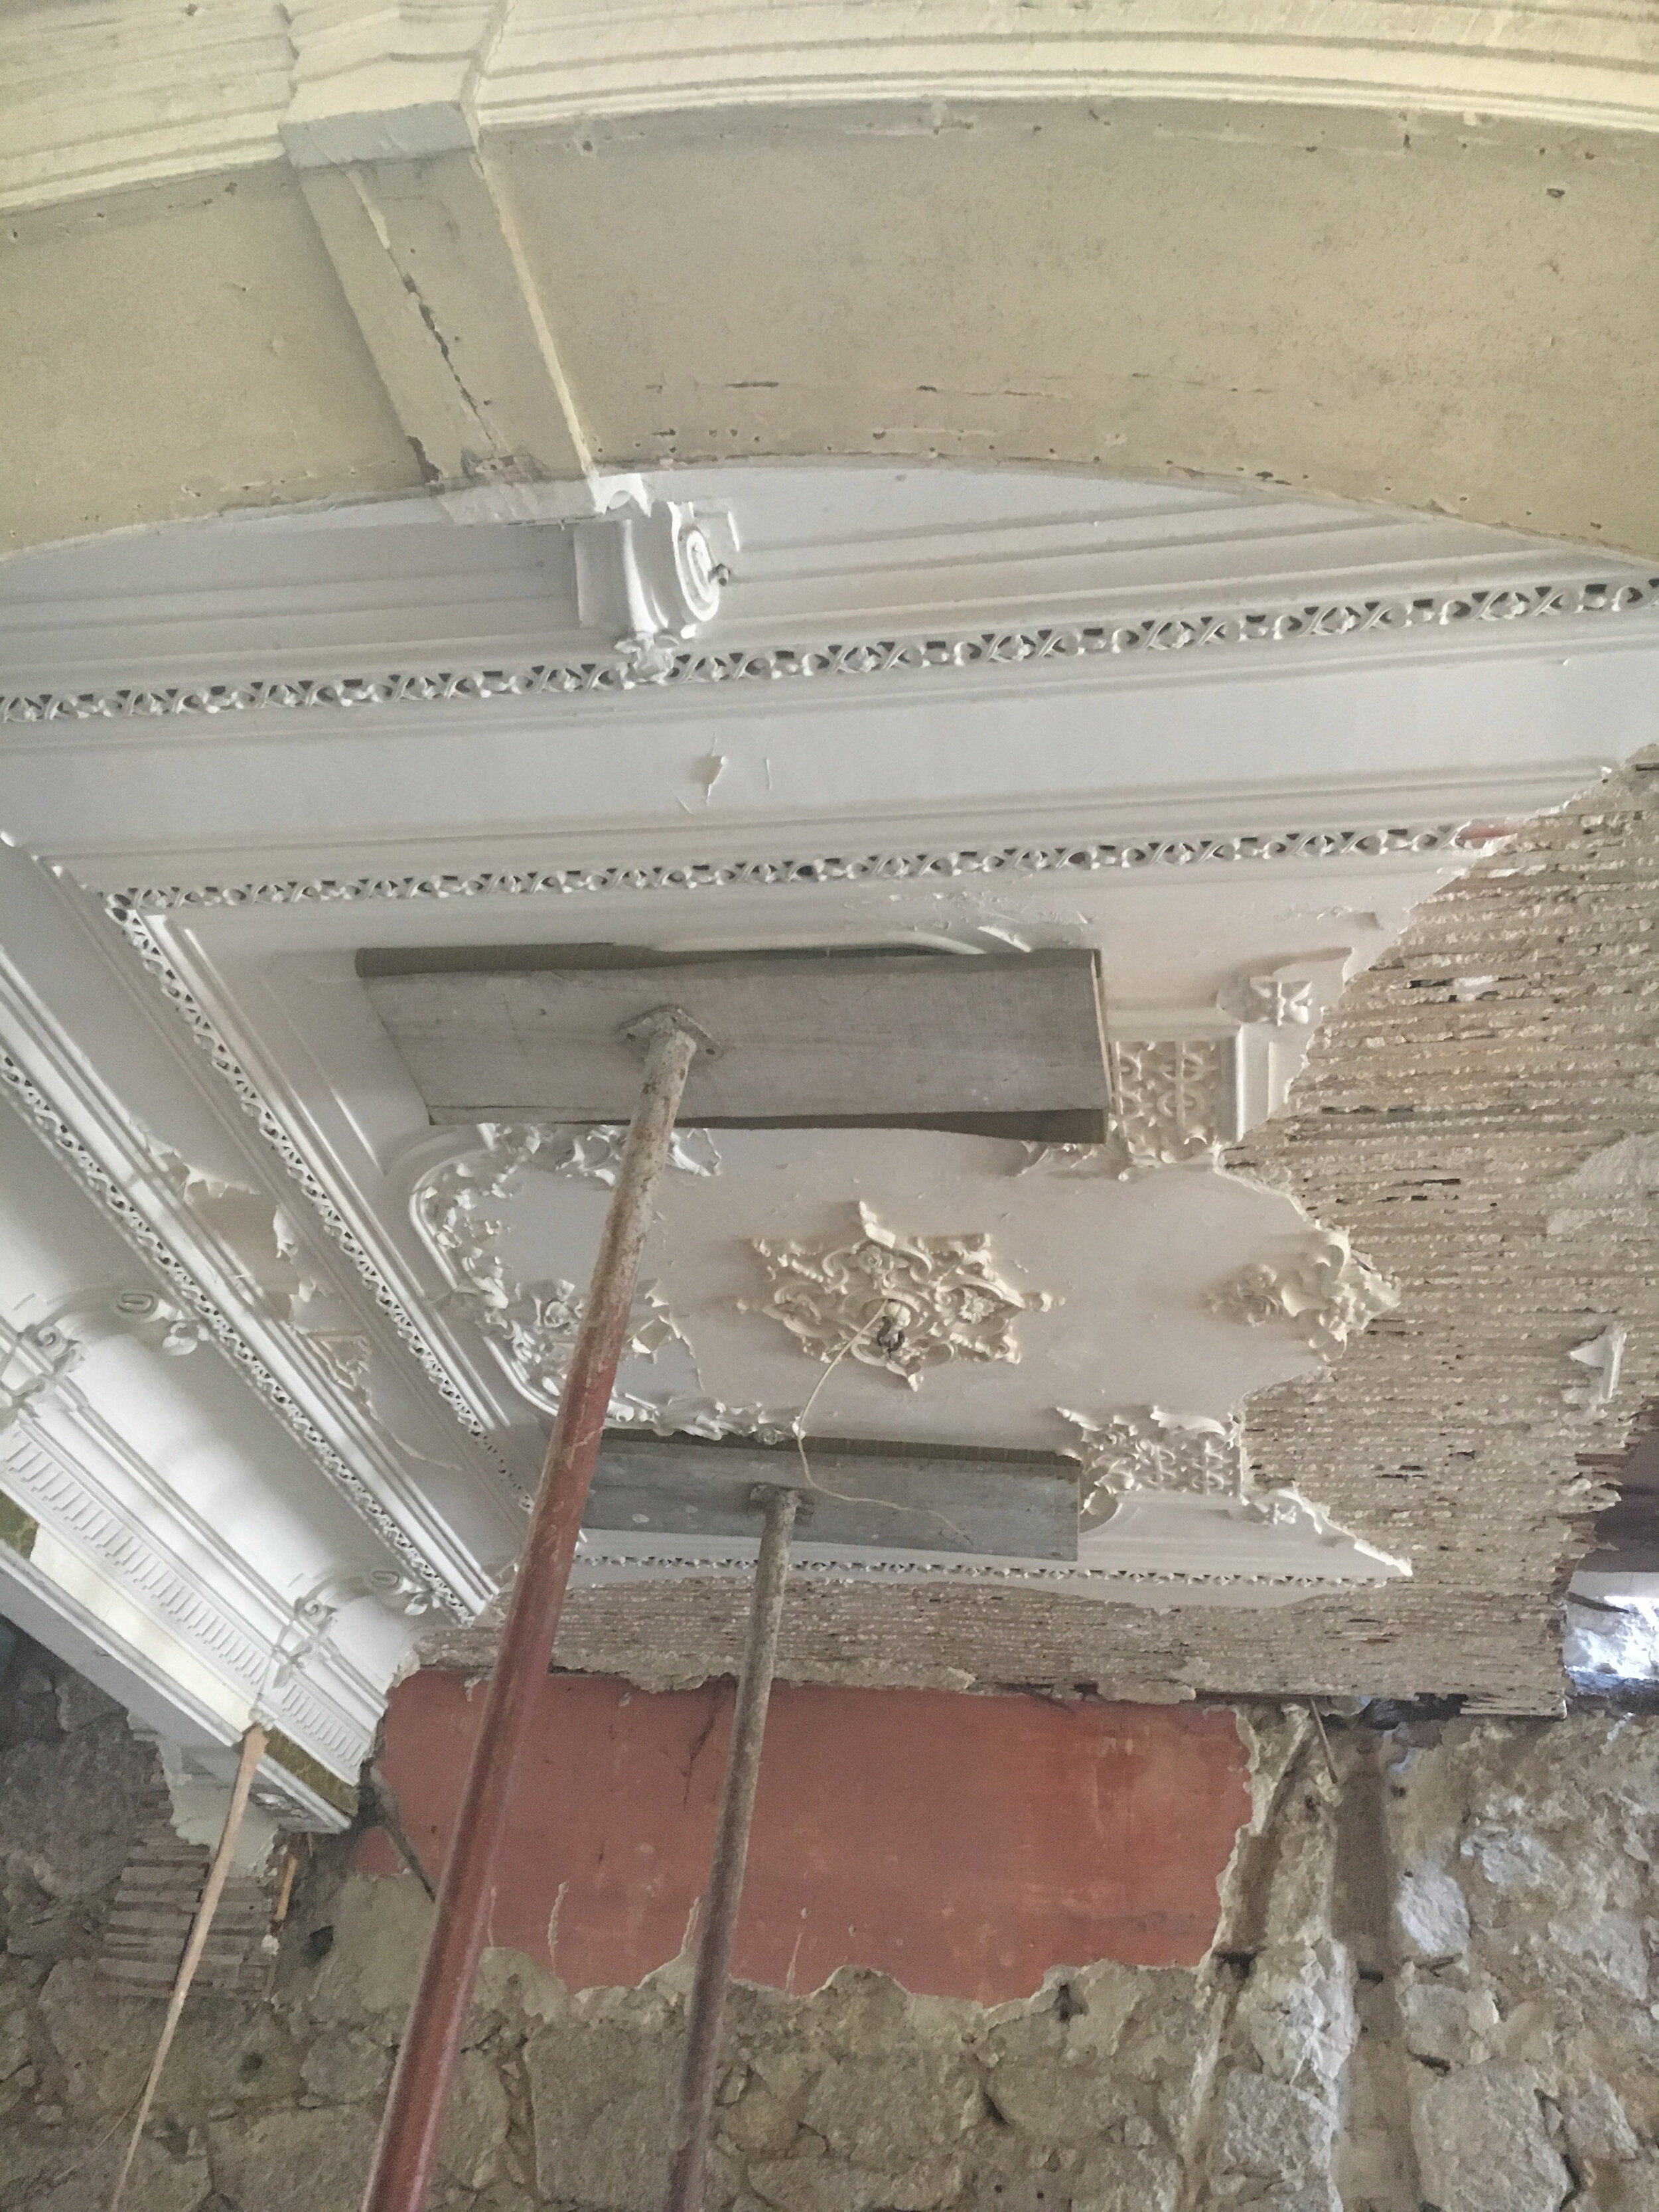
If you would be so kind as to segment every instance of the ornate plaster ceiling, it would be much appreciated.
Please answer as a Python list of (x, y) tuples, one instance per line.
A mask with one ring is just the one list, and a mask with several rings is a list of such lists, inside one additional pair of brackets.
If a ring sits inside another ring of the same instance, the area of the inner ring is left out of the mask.
[[(356, 969), (363, 949), (608, 943), (663, 952), (815, 945), (1092, 949), (1102, 960), (1111, 1087), (1109, 1146), (1039, 1159), (989, 1139), (715, 1132), (720, 1174), (676, 1173), (620, 1415), (688, 1400), (793, 1419), (828, 1366), (763, 1305), (779, 1291), (757, 1238), (813, 1300), (834, 1252), (955, 1243), (996, 1291), (981, 1350), (904, 1375), (846, 1357), (813, 1404), (808, 1431), (921, 1441), (994, 1425), (1023, 1446), (1076, 1450), (1085, 1479), (1122, 1500), (1085, 1527), (1092, 1561), (1174, 1613), (1111, 1607), (1007, 1576), (994, 1589), (803, 1586), (792, 1667), (882, 1680), (1092, 1680), (1146, 1694), (1360, 1682), (1545, 1697), (1534, 1644), (1449, 1650), (1408, 1595), (1457, 1500), (1355, 1486), (1341, 1437), (1258, 1448), (1255, 1407), (1328, 1401), (1339, 1376), (1370, 1375), (1414, 1294), (1342, 1166), (1353, 1123), (1315, 1123), (1334, 1164), (1297, 1202), (1212, 1158), (1270, 1122), (1323, 1018), (1517, 815), (1563, 799), (1650, 729), (1655, 612), (1646, 574), (1515, 538), (1261, 496), (899, 471), (727, 472), (600, 489), (601, 512), (560, 515), (543, 494), (264, 518), (60, 550), (10, 568), (0, 754), (0, 1075), (36, 1135), (36, 1201), (87, 1212), (122, 1260), (70, 1252), (48, 1298), (16, 1272), (3, 1313), (15, 1335), (130, 1288), (167, 1302), (167, 1328), (83, 1357), (106, 1422), (149, 1388), (243, 1469), (231, 1494), (157, 1440), (143, 1498), (102, 1483), (111, 1534), (100, 1549), (29, 1459), (57, 1415), (22, 1352), (2, 1486), (80, 1576), (72, 1603), (133, 1679), (213, 1678), (197, 1724), (224, 1741), (261, 1689), (217, 1642), (207, 1595), (298, 1684), (353, 1689), (356, 1738), (295, 1720), (295, 1753), (349, 1774), (377, 1692), (422, 1619), (470, 1620), (511, 1562), (541, 1449), (559, 1284), (580, 1285), (609, 1139), (578, 1132), (576, 1172), (531, 1165), (522, 1139), (434, 1127)], [(671, 1680), (730, 1662), (732, 1582), (611, 1545), (574, 1598), (561, 1656)], [(1435, 1581), (1438, 1608), (1540, 1607), (1557, 1539), (1547, 1522), (1520, 1567), (1477, 1550)], [(172, 1600), (123, 1544), (185, 1512), (218, 1546), (189, 1553)], [(466, 1243), (442, 1194), (470, 1175), (499, 1228)], [(36, 1603), (70, 1607), (70, 1585), (27, 1560)], [(1244, 1607), (1180, 1622), (1226, 1576)], [(1340, 1667), (1328, 1658), (1329, 1605), (1358, 1624)], [(264, 1562), (264, 1595), (238, 1595), (246, 1561)], [(1262, 1611), (1323, 1581), (1337, 1595)], [(199, 1349), (165, 1347), (176, 1316)]]
[[(1315, 1587), (1385, 1579), (1406, 1565), (1331, 1529), (1291, 1491), (1257, 1503), (1244, 1469), (1237, 1411), (1252, 1390), (1314, 1372), (1394, 1296), (1336, 1233), (1317, 1230), (1290, 1200), (1218, 1170), (1207, 1155), (1182, 1165), (1133, 1164), (1124, 1145), (1054, 1147), (924, 1131), (685, 1131), (659, 1203), (611, 1419), (660, 1435), (763, 1437), (811, 1478), (810, 1444), (843, 1438), (1060, 1454), (1079, 1465), (1084, 1531), (1071, 1577), (1027, 1559), (947, 1563), (957, 1580), (1024, 1578), (1130, 1601), (1288, 1602)], [(527, 1401), (553, 1408), (582, 1305), (580, 1284), (614, 1178), (615, 1132), (494, 1128), (424, 1174), (414, 1189), (414, 1216), (454, 1296)], [(612, 1581), (617, 1571), (728, 1572), (754, 1549), (609, 1534), (593, 1539), (579, 1581)], [(937, 1577), (947, 1562), (900, 1538), (901, 1550), (850, 1563), (860, 1575)], [(807, 1530), (799, 1573), (848, 1571)]]

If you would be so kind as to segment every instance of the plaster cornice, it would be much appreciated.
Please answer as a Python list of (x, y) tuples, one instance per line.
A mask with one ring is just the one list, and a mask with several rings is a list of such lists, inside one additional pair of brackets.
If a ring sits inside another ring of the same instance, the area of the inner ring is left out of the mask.
[[(293, 1613), (248, 1563), (183, 1509), (165, 1485), (72, 1386), (59, 1384), (47, 1407), (19, 1418), (0, 1437), (0, 1480), (40, 1524), (82, 1557), (96, 1578), (112, 1585), (222, 1686), (214, 1708), (240, 1726), (257, 1704), (301, 1746), (342, 1779), (354, 1780), (371, 1743), (380, 1701), (376, 1690), (335, 1650), (315, 1648), (276, 1680), (276, 1656)], [(180, 1677), (176, 1668), (167, 1679), (175, 1696)]]
[(605, 44), (595, 52), (595, 20), (548, 0), (520, 0), (509, 9), (473, 99), (479, 125), (499, 130), (667, 111), (861, 101), (1149, 98), (1237, 100), (1521, 116), (1571, 125), (1644, 130), (1659, 126), (1659, 12), (1650, 7), (1479, 6), (1466, 0), (1334, 0), (1313, 11), (1297, 0), (1110, 0), (1086, 9), (952, 0), (919, 11), (902, 0), (737, 0), (686, 9), (653, 0), (604, 12)]
[(318, 167), (459, 150), (494, 134), (653, 113), (852, 104), (1146, 99), (1243, 101), (1524, 118), (1568, 127), (1650, 131), (1659, 127), (1659, 15), (1650, 5), (1478, 7), (1465, 0), (1330, 0), (1316, 13), (1297, 0), (1111, 0), (1086, 10), (939, 0), (922, 12), (900, 0), (733, 0), (689, 9), (644, 3), (576, 12), (556, 0), (218, 0), (166, 17), (137, 0), (109, 8), (73, 3), (13, 10), (0, 31), (0, 76), (19, 88), (0, 121), (0, 205), (21, 209), (280, 161)]
[(136, 1252), (166, 1279), (169, 1289), (196, 1317), (246, 1382), (343, 1497), (438, 1602), (463, 1620), (475, 1608), (431, 1562), (359, 1471), (326, 1435), (286, 1379), (277, 1374), (228, 1308), (232, 1303), (221, 1285), (216, 1296), (204, 1286), (126, 1184), (130, 1178), (115, 1174), (10, 1052), (0, 1050), (0, 1084), (39, 1137), (58, 1156), (82, 1188), (112, 1221)]
[(465, 707), (506, 700), (572, 702), (632, 692), (740, 695), (784, 683), (934, 678), (1032, 670), (1166, 666), (1208, 652), (1309, 645), (1342, 647), (1432, 635), (1471, 640), (1517, 635), (1533, 623), (1595, 626), (1634, 622), (1650, 625), (1659, 605), (1659, 577), (1624, 571), (1603, 580), (1560, 581), (1552, 576), (1382, 592), (1293, 597), (1206, 609), (1164, 608), (1129, 619), (1036, 621), (995, 628), (883, 635), (836, 641), (743, 646), (706, 637), (691, 642), (625, 641), (617, 647), (495, 667), (331, 672), (306, 676), (247, 675), (221, 680), (14, 689), (0, 691), (0, 726), (207, 719), (260, 712), (305, 713)]

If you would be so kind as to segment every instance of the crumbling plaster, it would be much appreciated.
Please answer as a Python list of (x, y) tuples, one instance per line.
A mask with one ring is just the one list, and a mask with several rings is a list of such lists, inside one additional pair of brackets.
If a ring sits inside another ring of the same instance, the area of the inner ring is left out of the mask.
[[(1441, 1723), (1376, 1711), (1372, 1726), (1328, 1722), (1329, 1765), (1306, 1712), (1254, 1705), (1238, 1717), (1251, 1753), (1254, 1808), (1223, 1881), (1215, 1947), (1196, 1968), (1058, 1960), (1034, 1997), (996, 2007), (913, 1996), (884, 1975), (845, 1969), (811, 1994), (738, 1985), (731, 2003), (709, 2205), (726, 2212), (1650, 2212), (1659, 2198), (1659, 2032), (1650, 2008), (1659, 1747), (1651, 1718)], [(131, 2212), (353, 2212), (432, 1910), (416, 1881), (351, 1873), (349, 1838), (314, 1856), (301, 1875), (269, 2003), (205, 1993), (190, 2000), (137, 2169)], [(142, 2082), (162, 2007), (100, 1992), (94, 1960), (143, 1747), (67, 1792), (63, 1778), (88, 1773), (86, 1738), (120, 1719), (29, 1677), (14, 1683), (1, 1757), (5, 1949), (0, 1955), (0, 2207), (9, 2212), (102, 2212), (125, 2111)], [(445, 2139), (433, 2212), (521, 2212), (547, 2202), (590, 2212), (654, 2212), (689, 1958), (629, 1988), (568, 1989), (520, 1951), (486, 1952)]]
[[(1394, 948), (1345, 993), (1316, 1042), (1286, 1112), (1253, 1133), (1235, 1156), (1255, 1173), (1291, 1189), (1323, 1219), (1339, 1221), (1401, 1289), (1399, 1308), (1349, 1345), (1343, 1362), (1316, 1383), (1265, 1393), (1250, 1406), (1248, 1449), (1260, 1480), (1320, 1467), (1334, 1511), (1413, 1553), (1414, 1583), (1376, 1608), (1369, 1668), (1396, 1688), (1481, 1690), (1480, 1670), (1504, 1652), (1514, 1705), (1546, 1707), (1559, 1688), (1553, 1601), (1593, 1538), (1593, 1512), (1612, 1500), (1578, 1462), (1613, 1449), (1659, 1377), (1659, 1278), (1654, 1273), (1650, 1211), (1641, 1176), (1596, 1172), (1658, 1126), (1659, 755), (1649, 754), (1436, 896)], [(1576, 1355), (1614, 1327), (1625, 1332), (1616, 1391), (1605, 1398)], [(1442, 1576), (1472, 1572), (1492, 1595), (1475, 1617), (1456, 1620)], [(1479, 1644), (1480, 1658), (1459, 1662), (1455, 1643)]]
[[(1395, 947), (1352, 983), (1327, 1021), (1285, 1109), (1229, 1155), (1231, 1165), (1292, 1193), (1316, 1219), (1340, 1227), (1400, 1294), (1320, 1376), (1257, 1395), (1246, 1407), (1245, 1454), (1259, 1486), (1304, 1488), (1346, 1528), (1413, 1564), (1413, 1581), (1267, 1613), (1142, 1612), (1006, 1592), (899, 1591), (798, 1583), (786, 1614), (780, 1666), (793, 1680), (949, 1686), (1087, 1685), (1109, 1696), (1182, 1699), (1199, 1692), (1455, 1694), (1497, 1711), (1556, 1711), (1566, 1688), (1559, 1662), (1559, 1596), (1608, 1496), (1578, 1463), (1616, 1448), (1626, 1423), (1659, 1383), (1659, 1302), (1646, 1194), (1626, 1178), (1601, 1177), (1593, 1210), (1581, 1205), (1585, 1163), (1659, 1121), (1653, 1034), (1658, 1006), (1659, 817), (1650, 756), (1569, 808), (1534, 823), (1423, 906)], [(744, 1615), (741, 1590), (690, 1583), (573, 1592), (556, 1647), (559, 1663), (667, 1687), (735, 1668)], [(1604, 1403), (1572, 1354), (1615, 1321), (1626, 1329), (1618, 1395)], [(429, 1656), (487, 1664), (495, 1633), (486, 1622), (428, 1639)]]

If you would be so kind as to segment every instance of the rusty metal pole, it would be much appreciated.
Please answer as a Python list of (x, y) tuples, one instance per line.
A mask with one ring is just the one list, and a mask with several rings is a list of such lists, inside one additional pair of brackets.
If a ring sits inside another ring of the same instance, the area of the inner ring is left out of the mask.
[(788, 1571), (790, 1537), (800, 1498), (793, 1489), (768, 1489), (764, 1492), (765, 1520), (757, 1569), (745, 1648), (733, 1711), (731, 1741), (702, 1921), (673, 2128), (665, 2212), (701, 2212), (725, 2006)]
[(668, 1155), (679, 1099), (701, 1034), (687, 1018), (667, 1008), (629, 1033), (647, 1048), (645, 1070), (558, 1410), (439, 1891), (435, 1921), (390, 2087), (362, 2212), (422, 2212), (441, 2136), (451, 2075), (467, 2014), (494, 1896), (494, 1878), (508, 1802), (534, 1711), (538, 1685), (545, 1678), (630, 1310), (655, 1187)]

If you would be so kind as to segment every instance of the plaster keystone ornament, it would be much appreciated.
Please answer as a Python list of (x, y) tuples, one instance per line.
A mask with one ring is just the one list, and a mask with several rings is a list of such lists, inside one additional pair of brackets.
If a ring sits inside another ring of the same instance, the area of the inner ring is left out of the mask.
[(1237, 1425), (1197, 1414), (1176, 1414), (1154, 1407), (1113, 1413), (1101, 1419), (1064, 1408), (1056, 1409), (1079, 1433), (1079, 1440), (1066, 1454), (1079, 1460), (1084, 1474), (1079, 1521), (1084, 1528), (1109, 1518), (1123, 1496), (1138, 1491), (1234, 1498), (1243, 1495), (1243, 1443)]
[(1310, 1349), (1327, 1359), (1335, 1358), (1351, 1334), (1358, 1333), (1376, 1316), (1399, 1305), (1399, 1290), (1354, 1252), (1345, 1231), (1321, 1228), (1309, 1233), (1297, 1256), (1280, 1267), (1261, 1261), (1246, 1267), (1206, 1301), (1214, 1313), (1253, 1326), (1288, 1318), (1297, 1325)]
[(1012, 1326), (1021, 1313), (1049, 1311), (1060, 1301), (1050, 1292), (1024, 1293), (995, 1273), (988, 1235), (904, 1237), (886, 1228), (861, 1200), (857, 1208), (861, 1235), (838, 1244), (809, 1244), (793, 1240), (757, 1238), (752, 1241), (771, 1278), (770, 1295), (762, 1303), (743, 1302), (743, 1310), (769, 1316), (789, 1329), (809, 1356), (827, 1363), (846, 1356), (893, 1374), (915, 1390), (927, 1368), (957, 1359), (1018, 1361)]

